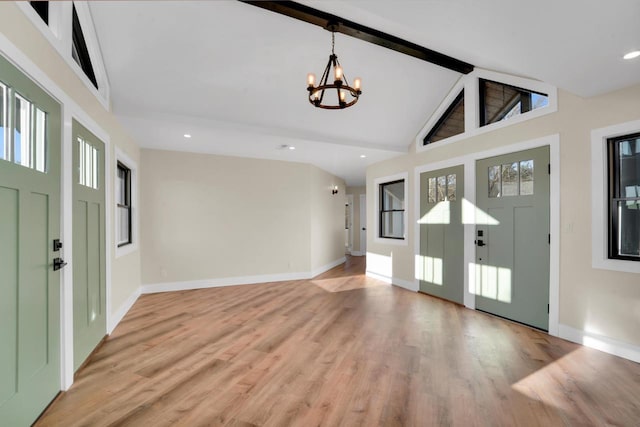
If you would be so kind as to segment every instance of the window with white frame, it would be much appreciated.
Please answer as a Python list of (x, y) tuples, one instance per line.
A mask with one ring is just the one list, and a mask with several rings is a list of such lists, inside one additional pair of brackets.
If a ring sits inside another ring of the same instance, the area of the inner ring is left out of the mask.
[(117, 166), (116, 187), (115, 191), (117, 212), (116, 218), (117, 232), (117, 246), (120, 247), (133, 243), (132, 234), (131, 177), (131, 169), (126, 166), (122, 163), (118, 161)]
[(608, 253), (609, 259), (615, 259), (631, 261), (640, 261), (640, 133), (611, 138), (607, 140), (608, 174)]
[(405, 180), (402, 179), (380, 184), (379, 189), (379, 238), (404, 239), (405, 223), (404, 224), (405, 214)]

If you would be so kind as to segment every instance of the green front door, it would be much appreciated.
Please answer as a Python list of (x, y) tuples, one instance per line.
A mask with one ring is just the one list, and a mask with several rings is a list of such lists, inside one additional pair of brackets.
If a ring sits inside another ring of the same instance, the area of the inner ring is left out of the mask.
[(72, 125), (73, 137), (73, 248), (74, 350), (74, 369), (78, 369), (106, 334), (106, 286), (105, 253), (106, 249), (105, 238), (105, 169), (104, 144), (83, 126), (74, 120)]
[(549, 277), (549, 147), (534, 149), (477, 161), (476, 200), (483, 220), (476, 227), (476, 262), (475, 276), (476, 308), (488, 312), (548, 331)]
[(61, 124), (60, 105), (2, 57), (0, 57), (0, 426), (29, 426), (56, 395), (60, 389), (60, 270), (54, 271), (54, 258), (61, 256), (61, 250), (54, 250), (53, 240), (60, 238), (60, 166)]
[(420, 291), (462, 304), (464, 291), (464, 229), (462, 221), (462, 204), (464, 184), (464, 167), (460, 166), (420, 174), (420, 254), (418, 262), (420, 285)]

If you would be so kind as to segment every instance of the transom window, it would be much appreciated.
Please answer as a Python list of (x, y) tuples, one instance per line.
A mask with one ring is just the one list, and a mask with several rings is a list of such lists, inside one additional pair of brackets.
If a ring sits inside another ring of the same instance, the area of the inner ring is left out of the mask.
[[(0, 81), (0, 159), (8, 161), (42, 172), (46, 172), (47, 162), (47, 114), (33, 103)], [(9, 116), (13, 118), (10, 123)]]
[(511, 118), (530, 111), (547, 106), (549, 102), (548, 95), (517, 87), (484, 79), (479, 79), (480, 121), (480, 126), (484, 126)]
[(445, 201), (456, 201), (456, 183), (457, 179), (456, 174), (450, 174), (437, 177), (431, 177), (428, 181), (428, 203), (433, 203)]
[(609, 173), (609, 258), (640, 261), (640, 133), (611, 139), (608, 140)]
[(85, 39), (75, 6), (73, 6), (72, 41), (72, 57), (81, 68), (96, 89), (98, 88), (96, 77), (94, 71)]
[(464, 102), (464, 89), (456, 98), (426, 136), (423, 141), (423, 145), (426, 145), (435, 142), (463, 133), (465, 129)]
[(399, 180), (386, 183), (380, 185), (380, 224), (379, 237), (383, 238), (404, 239), (404, 216), (405, 206), (404, 179)]
[(534, 160), (524, 160), (524, 161), (492, 166), (488, 168), (489, 192), (489, 198), (534, 195)]

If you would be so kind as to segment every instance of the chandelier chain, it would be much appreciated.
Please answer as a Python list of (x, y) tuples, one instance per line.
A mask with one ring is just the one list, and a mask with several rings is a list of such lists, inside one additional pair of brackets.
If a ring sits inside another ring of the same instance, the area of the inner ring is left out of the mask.
[(335, 41), (335, 32), (330, 33), (332, 34), (332, 55), (335, 55), (334, 51)]

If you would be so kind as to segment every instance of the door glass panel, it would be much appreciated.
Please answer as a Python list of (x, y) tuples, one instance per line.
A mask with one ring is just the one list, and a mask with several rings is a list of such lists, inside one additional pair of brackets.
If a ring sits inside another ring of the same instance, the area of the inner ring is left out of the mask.
[(447, 176), (447, 199), (450, 201), (455, 201), (456, 199), (456, 176), (455, 174), (451, 174)]
[(530, 195), (534, 194), (534, 161), (532, 160), (520, 161), (520, 195)]
[(435, 177), (431, 177), (428, 181), (428, 203), (435, 203), (436, 201), (436, 179)]
[(23, 166), (31, 167), (31, 148), (30, 144), (31, 138), (31, 110), (32, 104), (16, 93), (15, 98), (14, 143), (13, 154), (14, 152), (14, 162)]
[(98, 153), (96, 149), (78, 136), (79, 154), (79, 184), (95, 189), (98, 189)]
[(501, 197), (501, 181), (500, 166), (492, 166), (488, 168), (488, 179), (489, 181), (488, 190), (489, 188), (488, 195), (490, 198)]
[(518, 163), (511, 163), (502, 165), (502, 196), (518, 196)]
[(7, 159), (5, 142), (6, 140), (6, 122), (7, 118), (6, 97), (7, 93), (6, 88), (1, 82), (0, 85), (0, 159)]
[(46, 113), (36, 107), (35, 112), (35, 166), (36, 170), (40, 172), (46, 172), (46, 135), (47, 117)]
[(437, 178), (437, 200), (438, 202), (445, 201), (446, 199), (446, 176), (441, 176)]

